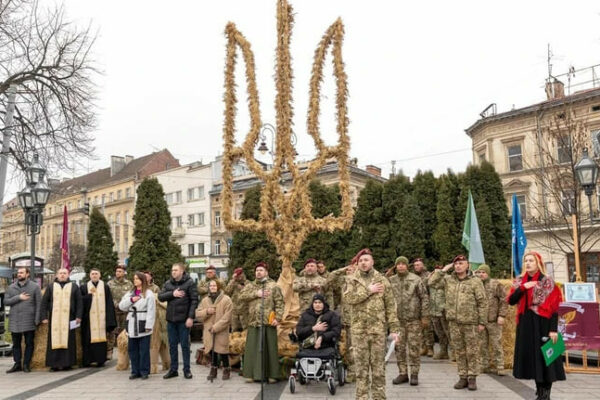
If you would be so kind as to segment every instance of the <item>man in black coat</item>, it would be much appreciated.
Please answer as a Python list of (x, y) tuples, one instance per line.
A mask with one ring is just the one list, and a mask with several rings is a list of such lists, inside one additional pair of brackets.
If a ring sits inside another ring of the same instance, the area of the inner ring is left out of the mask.
[(190, 340), (189, 342), (190, 331), (195, 317), (195, 313), (198, 303), (198, 297), (196, 285), (189, 275), (185, 271), (185, 265), (181, 263), (177, 263), (172, 266), (171, 279), (166, 281), (161, 292), (158, 296), (159, 302), (167, 301), (167, 308), (166, 315), (170, 357), (171, 358), (170, 369), (162, 378), (167, 379), (178, 376), (178, 345), (181, 344), (183, 360), (183, 368), (184, 376), (187, 380), (192, 378), (190, 363)]
[(296, 328), (296, 335), (301, 343), (312, 335), (314, 335), (314, 349), (320, 349), (334, 346), (335, 342), (339, 340), (341, 333), (341, 322), (339, 316), (334, 312), (329, 310), (329, 306), (322, 294), (314, 294), (311, 306), (302, 314)]

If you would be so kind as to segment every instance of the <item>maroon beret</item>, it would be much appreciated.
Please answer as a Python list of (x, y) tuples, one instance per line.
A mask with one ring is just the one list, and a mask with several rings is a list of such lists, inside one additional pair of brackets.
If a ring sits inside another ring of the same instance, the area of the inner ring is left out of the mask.
[(468, 259), (463, 255), (457, 255), (453, 260), (453, 264), (457, 262), (458, 261), (468, 261)]

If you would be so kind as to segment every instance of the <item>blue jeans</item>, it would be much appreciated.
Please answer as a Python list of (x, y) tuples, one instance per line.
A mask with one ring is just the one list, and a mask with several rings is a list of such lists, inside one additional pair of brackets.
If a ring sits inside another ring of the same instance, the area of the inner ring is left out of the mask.
[(189, 339), (190, 333), (190, 329), (185, 326), (185, 322), (167, 322), (167, 326), (170, 356), (171, 360), (170, 369), (172, 371), (177, 372), (178, 368), (178, 344), (181, 344), (183, 363), (183, 372), (190, 372), (190, 344)]
[(139, 338), (129, 338), (128, 343), (128, 351), (131, 363), (131, 369), (132, 375), (143, 376), (150, 374), (150, 343), (151, 335), (147, 335)]

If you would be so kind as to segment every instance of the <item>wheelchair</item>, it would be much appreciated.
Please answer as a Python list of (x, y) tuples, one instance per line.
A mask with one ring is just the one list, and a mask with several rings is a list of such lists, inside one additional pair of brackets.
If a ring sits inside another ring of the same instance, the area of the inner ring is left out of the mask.
[[(326, 382), (331, 395), (335, 395), (337, 385), (342, 386), (345, 384), (345, 368), (338, 347), (338, 342), (336, 341), (334, 347), (328, 347), (321, 349), (305, 349), (301, 348), (297, 354), (294, 366), (291, 370), (288, 380), (290, 393), (295, 393), (296, 389), (296, 381), (302, 385), (312, 382)], [(298, 341), (294, 334), (290, 334), (290, 339), (296, 343)]]

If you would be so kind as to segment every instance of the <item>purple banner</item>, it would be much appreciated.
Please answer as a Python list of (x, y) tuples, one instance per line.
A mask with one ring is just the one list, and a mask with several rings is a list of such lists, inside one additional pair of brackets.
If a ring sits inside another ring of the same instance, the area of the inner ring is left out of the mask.
[(600, 323), (599, 304), (595, 302), (593, 303), (584, 303), (566, 302), (560, 304), (558, 314), (559, 314), (558, 331), (562, 334), (565, 344), (567, 350), (596, 350), (600, 349)]

